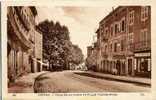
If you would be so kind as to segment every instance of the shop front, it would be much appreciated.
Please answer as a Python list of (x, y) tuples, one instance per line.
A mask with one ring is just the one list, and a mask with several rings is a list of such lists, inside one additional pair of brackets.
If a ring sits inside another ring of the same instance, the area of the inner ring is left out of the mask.
[(151, 75), (151, 53), (149, 52), (146, 52), (142, 53), (135, 53), (135, 74), (136, 76), (145, 77), (149, 77), (150, 79)]
[(118, 75), (125, 75), (126, 73), (126, 67), (125, 69), (126, 65), (126, 59), (125, 55), (120, 55), (122, 54), (118, 55), (114, 55), (113, 58), (114, 59), (117, 72)]

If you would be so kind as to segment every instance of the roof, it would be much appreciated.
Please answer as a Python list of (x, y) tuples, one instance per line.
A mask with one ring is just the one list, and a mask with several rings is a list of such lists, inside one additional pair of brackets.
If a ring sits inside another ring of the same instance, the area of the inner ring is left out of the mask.
[(111, 11), (107, 16), (103, 18), (100, 22), (101, 23), (105, 20), (111, 16), (120, 9), (124, 7), (125, 6), (118, 6), (118, 7)]

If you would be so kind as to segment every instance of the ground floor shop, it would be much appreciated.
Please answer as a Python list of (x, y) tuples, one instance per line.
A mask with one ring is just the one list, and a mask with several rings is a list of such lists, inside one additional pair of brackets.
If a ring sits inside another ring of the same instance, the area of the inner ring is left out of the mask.
[(97, 68), (99, 72), (100, 72), (116, 75), (134, 76), (139, 77), (151, 77), (151, 56), (150, 52), (145, 52), (147, 53), (135, 53), (132, 55), (121, 56), (121, 55), (119, 56), (115, 55), (117, 56), (112, 56), (107, 58), (103, 58), (99, 64), (98, 64)]
[(107, 73), (115, 75), (122, 75), (129, 76), (133, 76), (135, 75), (134, 60), (134, 55), (111, 55), (113, 56), (108, 56), (108, 58), (104, 58), (102, 59), (100, 64), (100, 68), (99, 70), (104, 73)]
[(126, 64), (125, 60), (119, 60), (113, 59), (111, 60), (103, 60), (102, 63), (102, 72), (107, 73), (118, 75), (125, 75), (126, 73), (125, 72), (126, 68)]
[(112, 56), (107, 56), (107, 59), (106, 57), (101, 60), (100, 69), (101, 67), (101, 72), (106, 73), (108, 73), (116, 75), (125, 75), (126, 73), (126, 57), (123, 55), (110, 55)]
[(151, 77), (151, 53), (149, 52), (141, 52), (139, 53), (140, 52), (136, 53), (135, 54), (134, 58), (135, 56), (135, 74), (136, 76), (147, 77)]

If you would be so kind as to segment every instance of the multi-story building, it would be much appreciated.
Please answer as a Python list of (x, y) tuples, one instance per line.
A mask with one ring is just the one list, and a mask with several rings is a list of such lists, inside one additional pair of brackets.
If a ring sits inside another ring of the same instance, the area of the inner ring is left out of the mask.
[(87, 57), (88, 57), (92, 54), (92, 50), (93, 50), (92, 46), (88, 46), (87, 49)]
[(139, 9), (137, 14), (136, 12), (136, 17), (140, 17), (137, 19), (139, 19), (137, 23), (135, 24), (134, 24), (133, 28), (135, 27), (139, 29), (138, 31), (136, 30), (132, 33), (139, 33), (134, 35), (134, 42), (133, 46), (134, 50), (133, 49), (134, 55), (134, 62), (135, 74), (138, 75), (145, 76), (149, 76), (150, 78), (151, 74), (151, 10), (150, 6), (146, 6), (144, 7), (140, 7), (140, 9)]
[(91, 70), (89, 69), (96, 71), (98, 70), (96, 66), (97, 66), (97, 58), (96, 60), (97, 56), (97, 42), (93, 43), (93, 46), (88, 46), (87, 49), (87, 53), (86, 64), (88, 69)]
[(43, 38), (42, 40), (43, 36), (42, 38), (42, 32), (38, 29), (36, 27), (35, 36), (35, 52), (34, 63), (35, 69), (34, 67), (34, 72), (38, 72), (42, 71), (42, 66), (43, 62), (42, 59), (43, 61), (42, 56), (42, 42)]
[[(36, 32), (35, 25), (35, 18), (37, 15), (37, 11), (35, 7), (31, 7), (15, 6), (9, 6), (7, 10), (7, 32), (8, 36), (7, 47), (7, 53), (8, 71), (8, 77), (9, 81), (13, 81), (19, 76), (23, 74), (23, 73), (34, 72), (35, 65), (34, 62), (35, 60), (33, 59), (37, 56), (35, 54), (37, 49), (35, 49), (36, 44), (35, 37)], [(43, 51), (38, 51), (41, 52)]]
[(151, 67), (151, 21), (150, 17), (151, 15), (150, 6), (144, 6), (146, 7), (140, 6), (119, 6), (111, 12), (103, 19), (100, 21), (98, 30), (96, 31), (97, 35), (97, 42), (99, 46), (97, 64), (98, 70), (103, 72), (121, 75), (143, 75), (148, 76), (150, 75)]

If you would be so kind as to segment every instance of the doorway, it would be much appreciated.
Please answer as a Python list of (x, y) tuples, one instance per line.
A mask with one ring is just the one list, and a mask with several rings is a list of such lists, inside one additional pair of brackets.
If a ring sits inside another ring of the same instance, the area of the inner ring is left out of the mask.
[(128, 59), (128, 75), (132, 75), (132, 59)]

